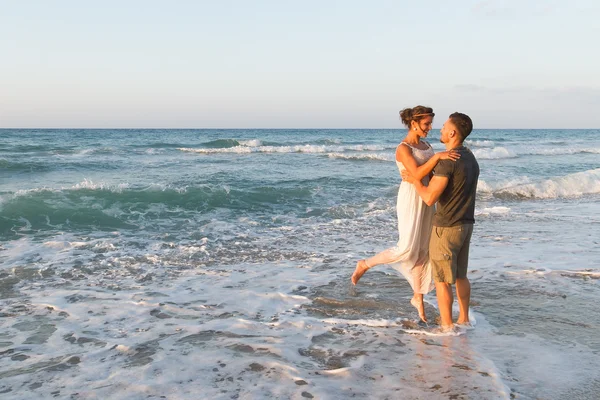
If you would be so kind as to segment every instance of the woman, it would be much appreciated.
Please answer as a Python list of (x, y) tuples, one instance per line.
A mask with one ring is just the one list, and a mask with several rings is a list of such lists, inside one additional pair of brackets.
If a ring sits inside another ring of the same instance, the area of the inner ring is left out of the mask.
[[(402, 273), (411, 285), (415, 294), (410, 302), (418, 311), (421, 321), (427, 322), (424, 307), (423, 294), (428, 292), (433, 288), (431, 270), (428, 264), (428, 249), (434, 211), (434, 207), (427, 206), (420, 198), (413, 185), (402, 182), (399, 188), (397, 203), (397, 210), (399, 239), (396, 246), (383, 251), (368, 259), (359, 260), (351, 279), (355, 286), (364, 273), (372, 267), (383, 264), (391, 264), (393, 268)], [(428, 184), (430, 174), (439, 160), (446, 159), (456, 160), (460, 157), (458, 153), (454, 151), (435, 153), (429, 143), (421, 139), (426, 138), (431, 128), (434, 115), (432, 108), (421, 106), (403, 109), (400, 113), (401, 122), (409, 129), (406, 136), (396, 149), (396, 163), (400, 171), (405, 169), (416, 178), (423, 180), (424, 184)]]

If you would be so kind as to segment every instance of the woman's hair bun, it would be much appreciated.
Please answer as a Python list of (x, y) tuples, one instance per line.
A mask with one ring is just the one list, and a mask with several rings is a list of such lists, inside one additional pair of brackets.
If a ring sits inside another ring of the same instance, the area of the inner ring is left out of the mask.
[(400, 118), (403, 124), (408, 128), (410, 128), (411, 121), (416, 120), (414, 121), (419, 121), (429, 116), (434, 117), (435, 115), (432, 108), (419, 105), (412, 108), (406, 108), (400, 111)]
[(413, 109), (411, 108), (406, 108), (400, 111), (400, 118), (402, 122), (405, 126), (410, 127), (410, 122), (412, 121)]

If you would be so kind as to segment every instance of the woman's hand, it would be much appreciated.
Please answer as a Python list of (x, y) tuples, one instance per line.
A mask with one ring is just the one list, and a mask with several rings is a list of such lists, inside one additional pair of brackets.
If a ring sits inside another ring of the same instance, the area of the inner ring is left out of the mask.
[(407, 170), (403, 170), (401, 171), (402, 181), (412, 184), (413, 184), (418, 180), (412, 176)]
[(446, 151), (437, 153), (439, 157), (439, 160), (443, 160), (448, 159), (455, 161), (459, 159), (460, 157), (460, 153), (455, 150), (448, 150), (450, 151)]

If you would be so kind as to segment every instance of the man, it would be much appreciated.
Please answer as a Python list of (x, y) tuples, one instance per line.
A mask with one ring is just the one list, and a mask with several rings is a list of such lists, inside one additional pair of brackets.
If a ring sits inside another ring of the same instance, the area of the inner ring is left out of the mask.
[(467, 277), (469, 246), (473, 228), (476, 191), (479, 172), (479, 166), (472, 152), (462, 144), (472, 130), (472, 121), (467, 115), (457, 112), (450, 115), (442, 127), (440, 141), (445, 144), (446, 149), (459, 151), (461, 157), (457, 161), (440, 160), (434, 170), (434, 174), (427, 187), (405, 171), (402, 174), (403, 180), (413, 184), (423, 201), (430, 206), (437, 202), (429, 248), (429, 255), (432, 268), (441, 320), (442, 331), (453, 330), (452, 309), (453, 297), (452, 284), (456, 284), (456, 289), (459, 306), (459, 316), (456, 324), (469, 325), (470, 282)]

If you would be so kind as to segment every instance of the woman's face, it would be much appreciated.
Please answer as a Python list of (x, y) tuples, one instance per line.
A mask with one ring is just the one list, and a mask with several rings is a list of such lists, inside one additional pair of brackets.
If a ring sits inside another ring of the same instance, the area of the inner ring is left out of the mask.
[(414, 121), (414, 125), (417, 129), (417, 134), (419, 137), (426, 138), (429, 132), (432, 128), (433, 117), (432, 116), (428, 116), (418, 121)]

